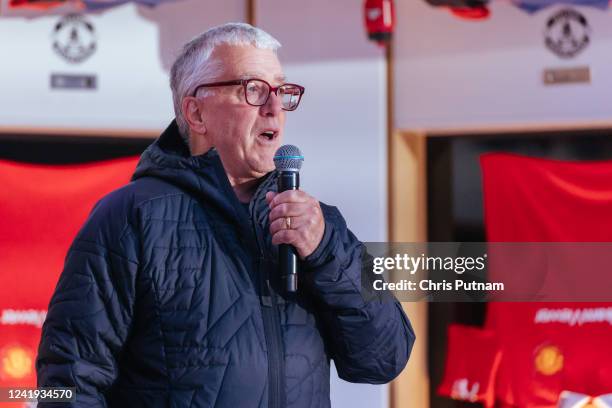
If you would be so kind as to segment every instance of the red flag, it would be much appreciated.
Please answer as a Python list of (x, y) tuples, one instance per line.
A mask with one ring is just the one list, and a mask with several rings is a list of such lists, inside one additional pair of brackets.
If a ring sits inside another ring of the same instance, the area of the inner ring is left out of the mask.
[[(606, 344), (612, 344), (612, 306), (608, 303), (542, 303), (492, 303), (488, 305), (487, 328), (495, 331), (501, 345), (503, 355), (496, 383), (497, 397), (502, 404), (521, 407), (556, 407), (561, 392), (565, 390), (593, 395), (612, 393), (612, 353)], [(567, 162), (496, 153), (481, 156), (487, 239), (493, 242), (612, 242), (612, 162)], [(609, 285), (608, 281), (599, 284)]]
[(526, 157), (512, 154), (495, 153), (483, 155), (481, 159), (487, 240), (491, 242), (612, 242), (612, 161), (590, 162), (569, 162)]
[[(36, 386), (34, 364), (40, 337), (40, 330), (45, 317), (49, 301), (63, 266), (64, 258), (73, 239), (95, 203), (104, 195), (128, 182), (136, 166), (137, 158), (129, 158), (88, 164), (55, 166), (24, 164), (0, 160), (0, 254), (0, 347), (0, 387)], [(5, 406), (14, 408), (19, 405), (11, 403)]]

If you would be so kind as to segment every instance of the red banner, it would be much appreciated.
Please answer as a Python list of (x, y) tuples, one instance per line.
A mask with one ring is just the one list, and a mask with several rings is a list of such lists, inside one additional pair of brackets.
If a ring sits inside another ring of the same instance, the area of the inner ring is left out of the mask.
[[(495, 331), (502, 347), (503, 356), (496, 382), (497, 396), (501, 403), (521, 407), (556, 407), (562, 390), (566, 390), (595, 396), (612, 392), (612, 310), (610, 303), (541, 303), (490, 303), (488, 309), (487, 328)], [(612, 162), (567, 162), (496, 153), (483, 155), (481, 159), (487, 240), (494, 242), (612, 242)], [(612, 278), (608, 278), (599, 285), (611, 286)]]
[[(450, 327), (445, 379), (438, 392), (455, 399), (479, 401), (488, 406), (494, 405), (489, 390), (495, 389), (495, 406), (527, 408), (550, 408), (574, 404), (574, 400), (560, 400), (560, 395), (581, 395), (580, 401), (601, 400), (612, 391), (612, 303), (556, 302), (519, 303), (489, 302), (485, 328)], [(569, 162), (525, 157), (512, 154), (496, 153), (481, 156), (486, 233), (489, 242), (612, 242), (612, 162)], [(609, 265), (601, 267), (605, 274), (590, 273), (589, 267), (598, 268), (593, 262), (584, 261), (585, 269), (575, 262), (592, 252), (581, 250), (581, 245), (574, 244), (564, 253), (557, 253), (553, 263), (546, 261), (546, 274), (529, 273), (540, 263), (535, 250), (532, 258), (526, 258), (524, 252), (514, 260), (508, 259), (516, 273), (516, 280), (526, 286), (546, 286), (557, 294), (572, 280), (561, 279), (558, 272), (568, 260), (575, 263), (569, 270), (574, 272), (572, 279), (591, 279), (586, 286), (594, 284), (607, 289), (612, 282), (607, 272)], [(501, 355), (501, 363), (494, 358), (496, 349)], [(546, 276), (546, 282), (534, 282), (541, 276)], [(489, 275), (496, 274), (495, 268), (489, 268)]]
[[(0, 160), (0, 255), (0, 387), (36, 386), (36, 378), (34, 365), (42, 326), (50, 299), (63, 266), (64, 258), (73, 239), (95, 203), (104, 195), (128, 182), (136, 166), (137, 158), (122, 159), (88, 164), (55, 166), (23, 164)], [(9, 403), (4, 406), (15, 408), (19, 404)]]

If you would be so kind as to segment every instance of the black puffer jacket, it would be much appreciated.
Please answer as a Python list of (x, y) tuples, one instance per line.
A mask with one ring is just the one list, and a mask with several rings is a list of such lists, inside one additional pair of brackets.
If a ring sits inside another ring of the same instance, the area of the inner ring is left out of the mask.
[(261, 183), (247, 211), (235, 197), (215, 150), (191, 158), (174, 123), (144, 152), (131, 183), (105, 197), (96, 206), (71, 247), (44, 324), (37, 362), (38, 386), (73, 386), (77, 388), (76, 407), (329, 407), (329, 363), (333, 358), (341, 378), (353, 382), (384, 383), (393, 379), (405, 367), (415, 338), (409, 322), (396, 300), (365, 301), (360, 292), (360, 271), (363, 246), (350, 232), (337, 209), (322, 204), (326, 224), (324, 238), (317, 250), (300, 264), (300, 290), (293, 298), (278, 290), (275, 247), (270, 242), (265, 191), (275, 190), (275, 174), (271, 174)]

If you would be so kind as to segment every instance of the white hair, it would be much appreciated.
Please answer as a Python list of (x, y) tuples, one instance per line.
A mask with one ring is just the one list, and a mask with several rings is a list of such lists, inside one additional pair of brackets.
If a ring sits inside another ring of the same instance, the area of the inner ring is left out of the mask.
[(276, 52), (281, 45), (274, 37), (262, 30), (245, 23), (228, 23), (208, 29), (194, 38), (185, 45), (173, 64), (170, 73), (170, 82), (176, 119), (181, 135), (189, 145), (189, 126), (182, 113), (182, 99), (191, 94), (199, 84), (215, 80), (222, 68), (221, 63), (210, 57), (216, 46), (223, 44), (236, 45), (252, 45), (260, 49), (270, 49)]

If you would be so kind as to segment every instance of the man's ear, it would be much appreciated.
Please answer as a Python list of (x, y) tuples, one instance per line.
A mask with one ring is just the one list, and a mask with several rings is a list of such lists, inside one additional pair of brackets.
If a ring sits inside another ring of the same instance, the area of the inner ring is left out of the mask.
[(206, 127), (200, 107), (198, 100), (194, 97), (190, 96), (183, 98), (181, 107), (183, 115), (190, 128), (191, 131), (198, 134), (206, 134)]

